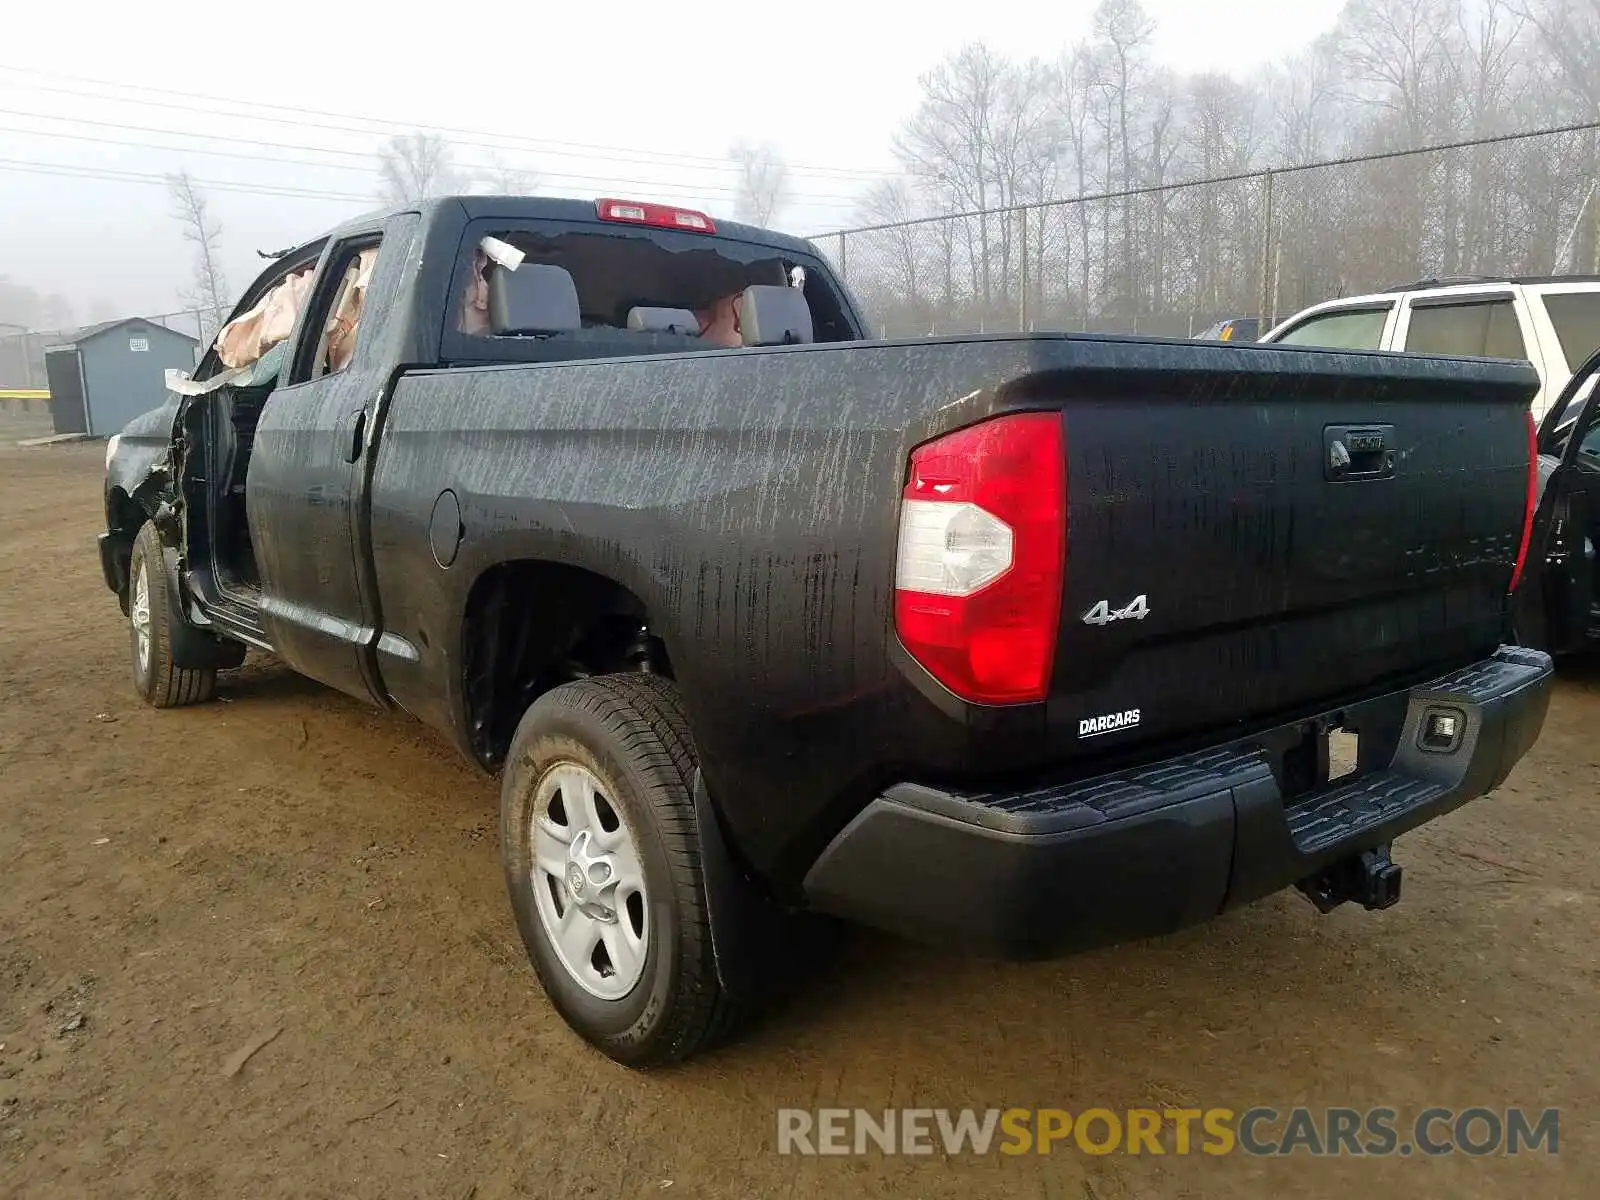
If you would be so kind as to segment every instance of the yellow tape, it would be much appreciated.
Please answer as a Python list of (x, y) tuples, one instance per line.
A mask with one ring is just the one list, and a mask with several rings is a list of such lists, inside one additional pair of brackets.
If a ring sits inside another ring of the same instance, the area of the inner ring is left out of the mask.
[(0, 389), (0, 400), (48, 400), (50, 396), (49, 390), (40, 390)]

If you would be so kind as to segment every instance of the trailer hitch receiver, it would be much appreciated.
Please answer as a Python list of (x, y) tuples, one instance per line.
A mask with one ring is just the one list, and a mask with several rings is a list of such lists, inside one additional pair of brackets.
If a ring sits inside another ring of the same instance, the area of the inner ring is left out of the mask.
[(1390, 859), (1388, 844), (1337, 861), (1316, 874), (1300, 881), (1297, 886), (1323, 914), (1348, 901), (1357, 901), (1368, 910), (1386, 909), (1397, 903), (1401, 897), (1402, 868)]

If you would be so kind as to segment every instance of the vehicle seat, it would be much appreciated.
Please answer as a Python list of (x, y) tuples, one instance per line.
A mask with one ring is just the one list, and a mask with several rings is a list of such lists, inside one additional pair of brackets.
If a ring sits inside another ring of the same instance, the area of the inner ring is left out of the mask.
[(644, 306), (630, 308), (626, 323), (627, 329), (635, 331), (662, 332), (699, 336), (700, 328), (698, 319), (693, 312), (686, 309)]
[(488, 314), (494, 336), (538, 336), (577, 331), (582, 327), (579, 297), (571, 273), (556, 265), (525, 262), (514, 271), (495, 263), (488, 273)]
[(782, 285), (753, 285), (746, 288), (739, 301), (739, 319), (742, 343), (746, 346), (768, 346), (807, 343), (814, 341), (812, 314), (803, 292), (795, 288)]

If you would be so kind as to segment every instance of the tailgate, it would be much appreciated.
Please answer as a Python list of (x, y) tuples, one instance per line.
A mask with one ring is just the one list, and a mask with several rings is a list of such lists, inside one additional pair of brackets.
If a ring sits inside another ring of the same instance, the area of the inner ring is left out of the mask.
[(1048, 386), (1064, 398), (1069, 513), (1062, 623), (1052, 689), (1052, 717), (1108, 749), (1330, 704), (1481, 659), (1502, 640), (1507, 593), (1523, 532), (1530, 466), (1526, 409), (1538, 383), (1531, 369), (1518, 364), (1250, 347), (1189, 348), (1173, 370), (1059, 372)]

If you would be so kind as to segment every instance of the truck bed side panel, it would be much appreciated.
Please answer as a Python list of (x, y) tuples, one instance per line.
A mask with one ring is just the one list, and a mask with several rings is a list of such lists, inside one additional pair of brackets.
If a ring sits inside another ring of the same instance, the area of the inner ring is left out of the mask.
[[(1511, 458), (1462, 429), (1453, 454), (1425, 459), (1441, 476), (1479, 464), (1494, 472), (1494, 503), (1460, 521), (1460, 544), (1489, 529), (1482, 572), (1463, 575), (1463, 595), (1429, 589), (1384, 617), (1359, 611), (1370, 595), (1376, 550), (1361, 540), (1302, 579), (1299, 546), (1280, 525), (1307, 520), (1299, 495), (1321, 459), (1324, 412), (1352, 422), (1374, 419), (1359, 401), (1413, 380), (1412, 392), (1442, 385), (1438, 362), (1191, 344), (1035, 337), (818, 347), (406, 374), (397, 384), (385, 417), (371, 491), (372, 539), (384, 626), (379, 669), (395, 701), (468, 745), (462, 702), (461, 618), (474, 582), (495, 563), (524, 557), (572, 564), (616, 580), (641, 599), (681, 681), (709, 788), (744, 853), (781, 885), (796, 884), (812, 857), (881, 786), (908, 776), (956, 780), (1035, 772), (1046, 765), (1089, 772), (1102, 748), (1077, 741), (1078, 714), (1149, 683), (1185, 699), (1187, 727), (1248, 723), (1248, 714), (1209, 703), (1218, 688), (1245, 709), (1293, 702), (1280, 674), (1254, 694), (1219, 670), (1245, 675), (1287, 652), (1281, 608), (1304, 603), (1303, 619), (1356, 606), (1323, 627), (1329, 656), (1379, 635), (1392, 652), (1339, 677), (1359, 689), (1379, 686), (1362, 672), (1416, 673), (1424, 658), (1459, 659), (1487, 632), (1485, 581), (1509, 577), (1500, 474)], [(1069, 462), (1068, 610), (1111, 586), (1133, 585), (1140, 555), (1172, 556), (1197, 578), (1178, 587), (1168, 615), (1099, 652), (1068, 629), (1053, 702), (1011, 710), (972, 710), (955, 703), (906, 659), (892, 632), (894, 546), (906, 455), (915, 444), (981, 418), (1017, 408), (1065, 408)], [(1449, 414), (1469, 398), (1513, 414), (1528, 373), (1504, 364), (1453, 367), (1436, 409)], [(442, 490), (455, 493), (465, 534), (458, 557), (442, 569), (429, 552), (429, 523)], [(1489, 441), (1515, 426), (1515, 416), (1477, 430)], [(1296, 397), (1308, 389), (1320, 397), (1316, 411), (1301, 413)], [(1437, 608), (1460, 603), (1468, 617), (1439, 621)], [(1240, 638), (1228, 633), (1278, 621), (1274, 632)], [(1408, 634), (1450, 629), (1408, 651)], [(1190, 666), (1163, 666), (1161, 643)]]

